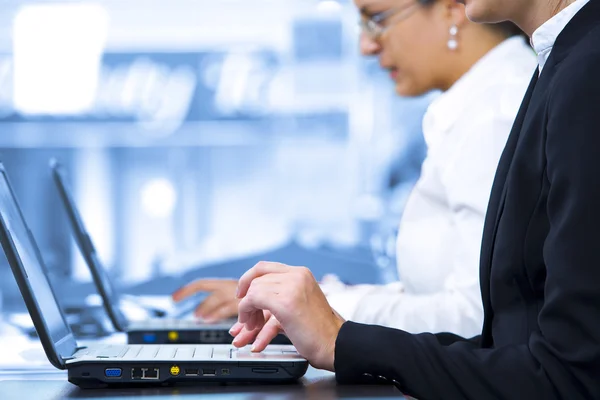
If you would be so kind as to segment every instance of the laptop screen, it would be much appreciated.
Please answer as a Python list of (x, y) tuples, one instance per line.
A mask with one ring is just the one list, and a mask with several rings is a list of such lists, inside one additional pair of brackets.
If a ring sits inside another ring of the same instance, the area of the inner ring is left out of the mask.
[[(34, 321), (38, 333), (42, 336), (44, 329), (54, 346), (65, 345), (65, 349), (77, 346), (70, 330), (64, 319), (49, 282), (37, 246), (28, 228), (17, 203), (3, 168), (0, 168), (0, 212), (7, 231), (7, 239), (13, 243), (16, 252), (15, 256), (20, 261), (25, 273), (29, 289), (20, 287), (24, 300), (28, 297), (32, 300), (37, 310), (37, 314), (41, 315), (41, 321)], [(11, 265), (13, 269), (22, 270), (18, 265)], [(72, 343), (68, 345), (69, 338)], [(34, 314), (30, 308), (30, 314)]]
[(91, 272), (98, 291), (103, 298), (103, 302), (114, 325), (120, 330), (124, 330), (127, 324), (125, 317), (116, 306), (118, 298), (113, 285), (97, 254), (92, 241), (88, 233), (74, 201), (67, 183), (63, 168), (56, 160), (52, 160), (51, 164), (56, 184), (62, 201), (64, 205), (78, 246)]

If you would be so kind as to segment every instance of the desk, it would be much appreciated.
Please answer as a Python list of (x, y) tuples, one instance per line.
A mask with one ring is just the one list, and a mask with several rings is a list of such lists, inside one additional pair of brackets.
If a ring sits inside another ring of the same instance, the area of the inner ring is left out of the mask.
[(186, 400), (190, 399), (223, 400), (284, 400), (307, 399), (321, 400), (346, 399), (366, 399), (387, 398), (404, 399), (401, 393), (393, 386), (337, 386), (332, 373), (309, 368), (305, 377), (296, 384), (264, 386), (252, 385), (227, 385), (179, 386), (154, 388), (102, 389), (83, 390), (67, 382), (66, 372), (59, 372), (35, 374), (3, 375), (0, 370), (0, 400), (39, 400), (84, 399), (138, 400), (149, 399), (155, 400), (168, 399)]

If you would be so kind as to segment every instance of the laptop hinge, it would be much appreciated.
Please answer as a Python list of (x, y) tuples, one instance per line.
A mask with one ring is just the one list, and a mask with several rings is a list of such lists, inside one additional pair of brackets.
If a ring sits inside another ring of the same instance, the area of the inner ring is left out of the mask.
[[(86, 346), (79, 346), (75, 348), (74, 354), (81, 350), (85, 349), (88, 347)], [(60, 357), (65, 361), (72, 360), (76, 358), (73, 354), (72, 356), (64, 357)]]

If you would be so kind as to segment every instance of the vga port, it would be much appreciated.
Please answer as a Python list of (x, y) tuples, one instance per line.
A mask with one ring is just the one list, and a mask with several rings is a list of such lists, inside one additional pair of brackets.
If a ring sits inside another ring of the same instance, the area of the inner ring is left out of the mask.
[(120, 368), (106, 368), (105, 371), (105, 376), (108, 378), (120, 378), (122, 375), (122, 369)]

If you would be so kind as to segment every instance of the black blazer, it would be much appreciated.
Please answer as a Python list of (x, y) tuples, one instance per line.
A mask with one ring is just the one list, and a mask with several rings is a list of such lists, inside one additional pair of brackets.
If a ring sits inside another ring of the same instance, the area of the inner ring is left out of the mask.
[(458, 342), (446, 346), (433, 334), (414, 335), (398, 330), (349, 322), (343, 325), (336, 341), (335, 368), (338, 381), (344, 383), (379, 380), (393, 382), (405, 393), (421, 399), (600, 399), (600, 0), (591, 0), (571, 21), (559, 36), (540, 76), (535, 72), (500, 161), (493, 186), (484, 228), (480, 267), (480, 279), (485, 319), (480, 343)]

